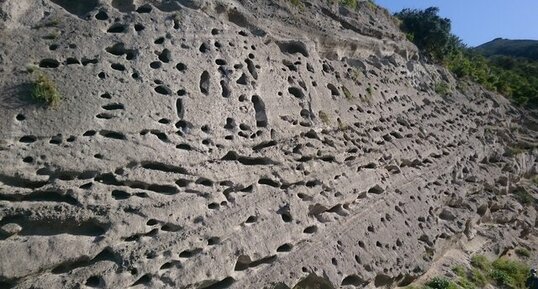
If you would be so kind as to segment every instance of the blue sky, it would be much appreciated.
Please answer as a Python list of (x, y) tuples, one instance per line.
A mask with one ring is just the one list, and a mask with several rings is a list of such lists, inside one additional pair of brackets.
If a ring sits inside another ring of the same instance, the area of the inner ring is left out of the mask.
[(499, 37), (511, 39), (533, 39), (538, 40), (538, 0), (374, 0), (377, 4), (388, 9), (392, 12), (398, 12), (404, 8), (413, 8), (422, 9), (435, 6), (440, 8), (440, 15), (452, 20), (452, 31), (464, 41), (468, 46), (475, 46)]

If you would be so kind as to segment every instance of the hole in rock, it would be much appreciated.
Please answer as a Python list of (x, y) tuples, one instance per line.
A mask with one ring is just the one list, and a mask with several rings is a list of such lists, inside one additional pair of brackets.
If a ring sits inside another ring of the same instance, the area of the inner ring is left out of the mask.
[(317, 226), (313, 225), (313, 226), (306, 227), (303, 232), (307, 234), (312, 234), (316, 233), (318, 229)]
[(163, 95), (168, 95), (172, 94), (172, 91), (167, 87), (163, 85), (160, 85), (155, 88), (155, 90), (156, 92)]
[(210, 76), (208, 72), (207, 71), (203, 71), (200, 78), (200, 90), (203, 94), (208, 95), (209, 91), (210, 82)]
[(58, 67), (60, 63), (57, 60), (53, 59), (44, 59), (40, 61), (39, 66), (39, 67), (46, 68), (56, 68)]
[(72, 1), (74, 0), (50, 0), (54, 3), (60, 6), (70, 13), (82, 18), (90, 12), (94, 10), (97, 6), (99, 4), (98, 0)]
[(297, 98), (303, 99), (305, 96), (303, 92), (300, 88), (296, 87), (289, 87), (288, 90), (288, 92)]
[(286, 243), (282, 245), (277, 248), (277, 252), (290, 252), (292, 250), (293, 246), (292, 244)]
[(148, 4), (145, 4), (139, 7), (136, 10), (137, 13), (150, 13), (152, 10), (152, 6)]
[(104, 10), (103, 12), (102, 10), (98, 12), (95, 16), (96, 19), (99, 20), (106, 20), (110, 17), (108, 15)]
[(123, 13), (126, 13), (134, 11), (136, 7), (135, 6), (133, 3), (133, 0), (112, 0), (111, 5), (119, 11)]
[(109, 33), (123, 33), (127, 32), (127, 30), (128, 26), (123, 24), (117, 23), (113, 23), (115, 24), (111, 25), (107, 31)]

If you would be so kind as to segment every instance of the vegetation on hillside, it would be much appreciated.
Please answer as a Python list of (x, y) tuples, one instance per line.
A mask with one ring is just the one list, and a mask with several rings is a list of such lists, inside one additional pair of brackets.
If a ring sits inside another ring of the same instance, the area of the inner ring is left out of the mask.
[(406, 34), (408, 39), (416, 44), (423, 55), (433, 62), (444, 65), (452, 71), (459, 79), (467, 79), (479, 83), (489, 90), (496, 91), (512, 99), (515, 103), (532, 107), (538, 107), (538, 62), (527, 59), (504, 56), (496, 56), (488, 59), (464, 45), (458, 37), (451, 33), (451, 21), (438, 15), (439, 9), (434, 7), (422, 10), (405, 9), (395, 15), (401, 22), (401, 28)]
[(452, 278), (440, 277), (434, 277), (424, 285), (419, 287), (411, 285), (407, 288), (414, 289), (474, 289), (483, 288), (489, 284), (495, 285), (498, 287), (510, 289), (525, 289), (525, 282), (529, 273), (529, 267), (525, 264), (521, 262), (502, 257), (492, 262), (488, 260), (485, 256), (480, 255), (476, 255), (471, 258), (471, 268), (468, 269), (461, 265), (454, 266), (452, 270), (456, 276)]
[(538, 40), (511, 40), (498, 38), (483, 44), (473, 49), (483, 55), (488, 57), (493, 56), (509, 56), (522, 58), (526, 58), (531, 60), (538, 61)]
[[(431, 279), (423, 285), (410, 285), (404, 288), (411, 289), (474, 289), (485, 288), (489, 283), (497, 287), (507, 289), (525, 289), (525, 283), (529, 273), (530, 269), (525, 263), (518, 261), (502, 257), (492, 262), (482, 255), (474, 255), (471, 259), (471, 268), (467, 268), (462, 265), (456, 265), (452, 269), (455, 276), (450, 278), (437, 276)], [(335, 288), (327, 278), (320, 277), (313, 273), (300, 280), (292, 289), (333, 289)], [(359, 278), (348, 277), (342, 281), (342, 285), (360, 283)], [(290, 287), (282, 283), (274, 283), (270, 288), (275, 289), (290, 289)]]

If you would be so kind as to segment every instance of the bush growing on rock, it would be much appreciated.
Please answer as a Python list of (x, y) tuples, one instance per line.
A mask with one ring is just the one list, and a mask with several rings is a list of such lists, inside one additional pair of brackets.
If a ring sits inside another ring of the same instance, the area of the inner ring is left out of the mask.
[(357, 0), (340, 0), (341, 3), (346, 6), (353, 10), (357, 8)]
[(440, 95), (443, 96), (449, 95), (451, 91), (450, 88), (446, 82), (440, 82), (435, 85), (435, 92)]
[(518, 256), (523, 257), (530, 257), (531, 255), (531, 254), (527, 249), (523, 248), (519, 248), (515, 249), (515, 252)]
[(487, 258), (485, 256), (481, 255), (473, 255), (471, 259), (471, 264), (472, 266), (481, 270), (487, 271), (490, 269), (491, 265), (491, 264)]
[(492, 271), (490, 275), (493, 280), (499, 285), (514, 289), (522, 289), (526, 288), (525, 283), (529, 269), (529, 267), (523, 263), (505, 258), (501, 258), (492, 263)]
[(412, 39), (419, 49), (425, 53), (429, 57), (436, 61), (442, 61), (450, 48), (450, 41), (454, 41), (450, 32), (451, 30), (451, 23), (450, 19), (438, 16), (439, 8), (435, 7), (431, 7), (424, 10), (409, 9), (405, 9), (394, 15), (401, 20), (401, 29), (408, 34), (408, 39)]
[(31, 96), (35, 100), (46, 104), (49, 106), (53, 107), (57, 106), (60, 102), (61, 98), (60, 94), (54, 82), (48, 75), (38, 69), (32, 72), (35, 76), (35, 80), (32, 86)]
[(457, 287), (454, 283), (445, 278), (439, 277), (435, 277), (427, 283), (426, 284), (427, 288), (438, 289), (456, 289)]
[(471, 257), (471, 264), (472, 268), (467, 269), (462, 265), (455, 265), (452, 269), (456, 276), (453, 278), (439, 277), (435, 277), (422, 286), (414, 286), (412, 285), (405, 287), (409, 289), (455, 289), (459, 288), (468, 289), (486, 288), (488, 284), (496, 285), (502, 288), (517, 289), (525, 289), (525, 282), (529, 272), (529, 268), (526, 264), (519, 261), (509, 259), (504, 256), (492, 262), (482, 255), (475, 255)]

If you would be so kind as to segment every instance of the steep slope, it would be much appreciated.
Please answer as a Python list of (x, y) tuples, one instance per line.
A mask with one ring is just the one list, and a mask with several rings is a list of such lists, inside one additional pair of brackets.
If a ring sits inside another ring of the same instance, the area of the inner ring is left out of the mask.
[[(420, 63), (415, 46), (406, 41), (386, 12), (362, 1), (356, 11), (321, 1), (304, 2), (296, 7), (287, 1), (103, 1), (22, 0), (1, 2), (0, 67), (0, 229), (0, 288), (270, 288), (272, 282), (293, 283), (313, 271), (344, 288), (406, 284), (424, 272), (436, 257), (460, 238), (473, 238), (478, 233), (494, 241), (483, 249), (500, 254), (504, 248), (520, 245), (532, 248), (536, 225), (535, 204), (520, 205), (510, 193), (522, 190), (536, 197), (536, 184), (515, 185), (521, 178), (536, 175), (536, 131), (526, 128), (536, 123), (532, 117), (513, 108), (506, 100), (469, 83), (463, 88), (442, 68)], [(26, 68), (33, 64), (52, 78), (64, 98), (58, 107), (46, 109), (27, 99), (34, 76)], [(435, 93), (436, 84), (443, 82), (452, 88), (444, 97)]]
[(474, 48), (474, 50), (483, 55), (487, 57), (494, 56), (508, 56), (522, 58), (526, 58), (531, 60), (538, 61), (538, 40), (512, 40), (506, 39), (498, 38), (483, 44)]

